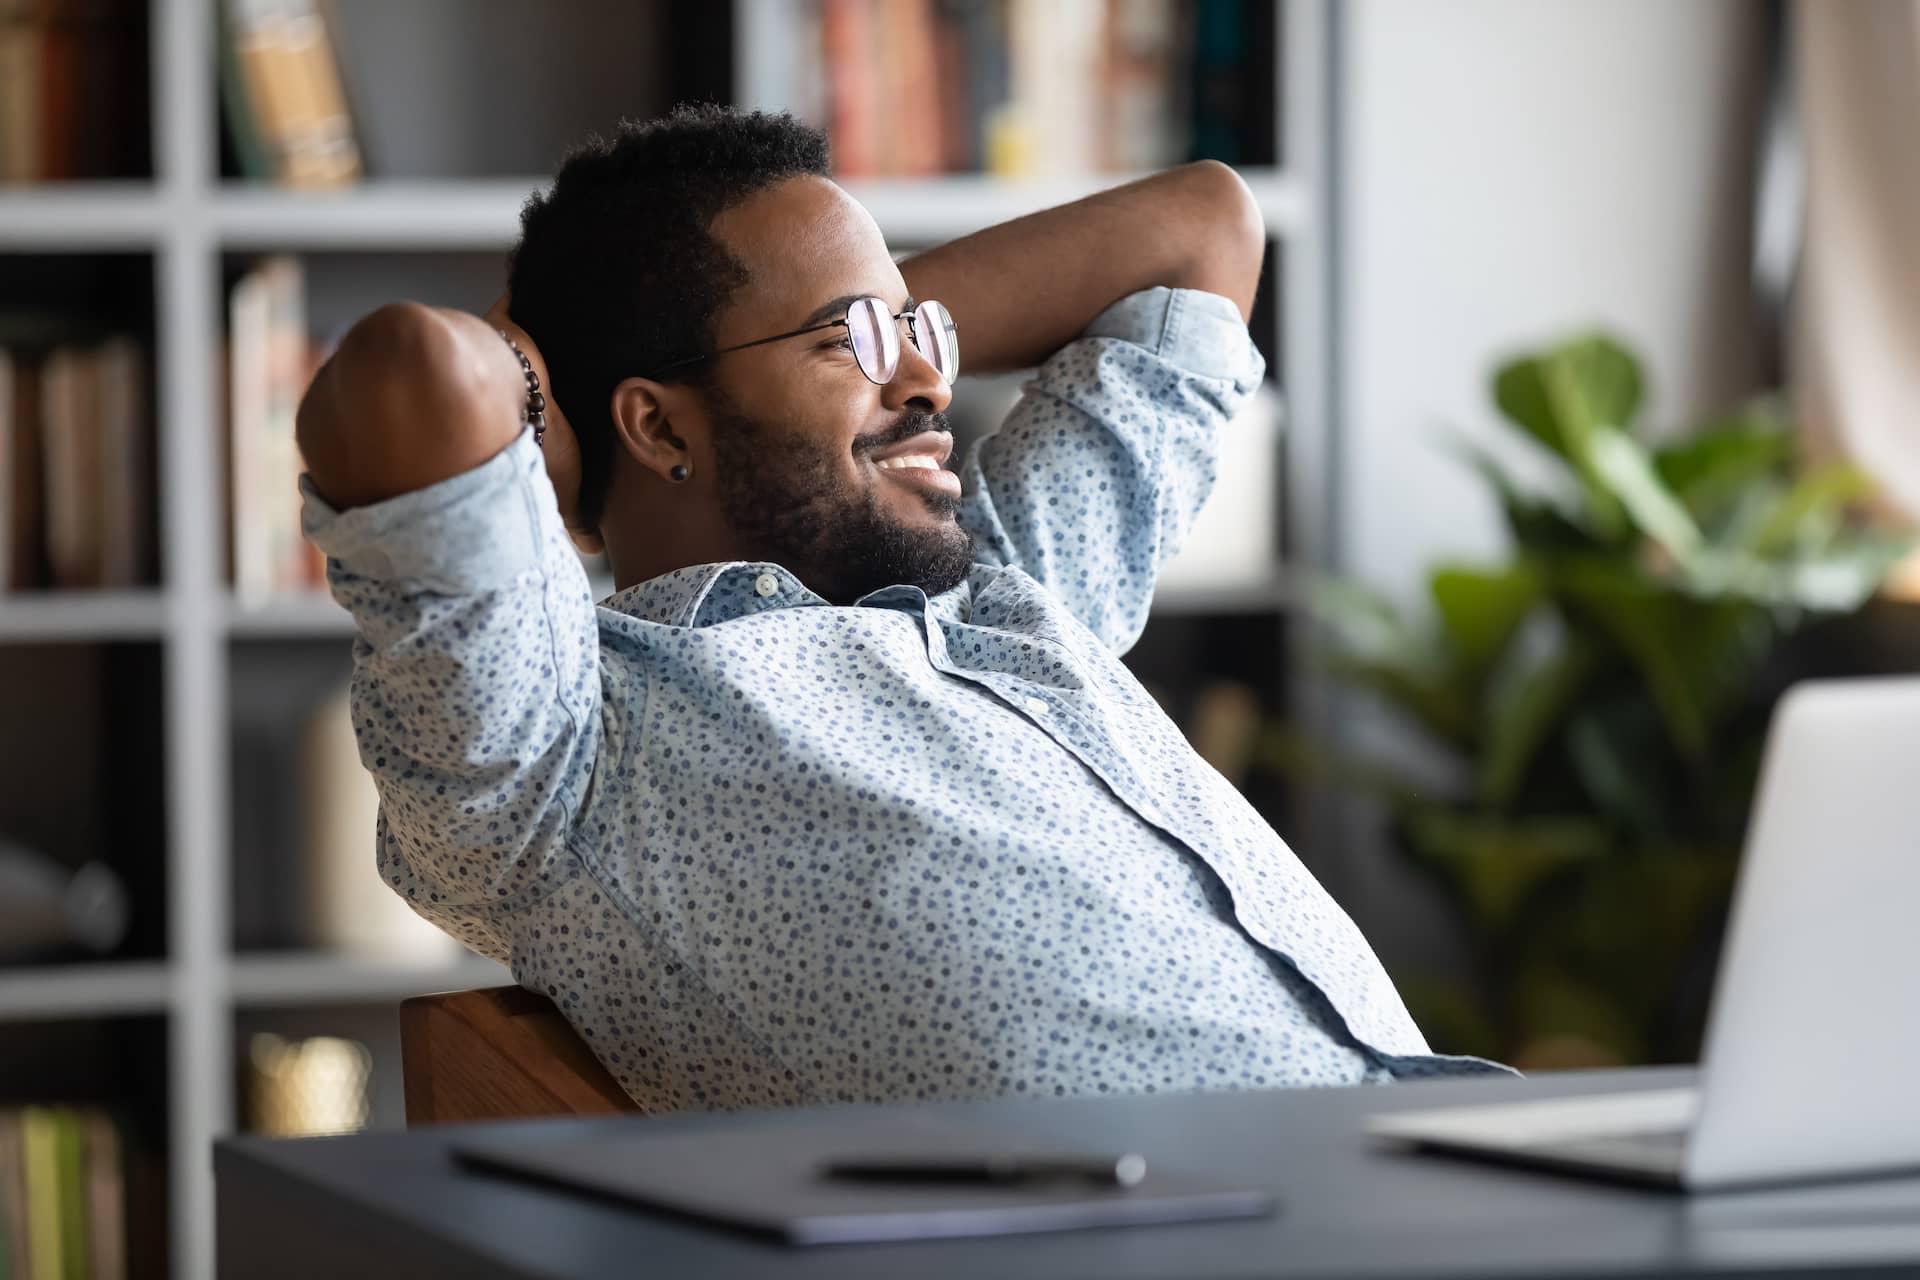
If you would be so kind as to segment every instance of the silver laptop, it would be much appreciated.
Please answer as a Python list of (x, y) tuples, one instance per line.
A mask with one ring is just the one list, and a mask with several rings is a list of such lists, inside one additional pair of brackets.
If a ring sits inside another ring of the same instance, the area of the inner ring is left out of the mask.
[(1773, 718), (1696, 1088), (1401, 1112), (1373, 1117), (1368, 1131), (1394, 1143), (1696, 1191), (1764, 1183), (1920, 1170), (1920, 678), (1808, 682), (1791, 689)]

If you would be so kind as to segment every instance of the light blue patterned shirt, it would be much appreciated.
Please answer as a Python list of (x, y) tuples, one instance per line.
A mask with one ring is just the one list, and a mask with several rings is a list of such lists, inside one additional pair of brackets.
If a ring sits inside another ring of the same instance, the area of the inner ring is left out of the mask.
[(378, 871), (419, 912), (554, 1000), (624, 1087), (651, 1107), (701, 1107), (1334, 1084), (1487, 1068), (1474, 1060), (1434, 1058), (1366, 941), (1267, 823), (1197, 754), (1119, 659), (1145, 624), (1157, 568), (1174, 552), (1213, 483), (1216, 432), (1258, 384), (1264, 365), (1233, 305), (1210, 294), (1154, 288), (1117, 302), (1037, 373), (1001, 430), (973, 449), (962, 471), (977, 562), (966, 582), (937, 598), (900, 585), (835, 608), (774, 563), (695, 565), (616, 593), (595, 606), (530, 437), (468, 473), (373, 506), (336, 513), (306, 485), (306, 531), (327, 555), (332, 592), (357, 620), (353, 714), (362, 757), (381, 789)]

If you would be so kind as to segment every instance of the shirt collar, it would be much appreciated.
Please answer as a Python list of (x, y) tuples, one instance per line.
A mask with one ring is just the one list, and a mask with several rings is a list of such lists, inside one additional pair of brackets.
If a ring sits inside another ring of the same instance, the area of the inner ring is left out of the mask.
[[(777, 564), (760, 562), (731, 562), (684, 567), (612, 594), (602, 602), (604, 606), (663, 626), (700, 627), (741, 618), (772, 609), (830, 603), (802, 584), (792, 573)], [(902, 584), (881, 588), (855, 602), (856, 606), (920, 610), (928, 608), (931, 599), (919, 587)], [(963, 600), (971, 593), (965, 581), (939, 601)]]
[(660, 625), (698, 627), (732, 620), (770, 609), (827, 602), (800, 583), (794, 575), (776, 563), (730, 562), (690, 566), (664, 574), (613, 594), (603, 602), (605, 606)]

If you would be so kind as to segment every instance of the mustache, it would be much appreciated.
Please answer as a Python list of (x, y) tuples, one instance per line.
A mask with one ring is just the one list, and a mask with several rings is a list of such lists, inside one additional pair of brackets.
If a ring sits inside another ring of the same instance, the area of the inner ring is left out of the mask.
[(943, 412), (931, 412), (924, 410), (910, 410), (893, 426), (883, 431), (855, 437), (852, 447), (856, 453), (869, 452), (903, 442), (921, 434), (934, 431), (951, 433), (948, 415)]

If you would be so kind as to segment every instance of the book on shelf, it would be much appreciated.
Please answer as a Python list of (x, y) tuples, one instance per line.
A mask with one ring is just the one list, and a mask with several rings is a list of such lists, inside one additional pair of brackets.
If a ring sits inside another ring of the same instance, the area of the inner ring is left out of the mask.
[(339, 64), (325, 19), (314, 0), (220, 0), (218, 34), (221, 94), (229, 139), (242, 177), (298, 187), (332, 187), (356, 182), (362, 175), (362, 159), (342, 83)]
[(1257, 88), (1250, 79), (1260, 62), (1240, 0), (796, 0), (753, 7), (751, 21), (768, 25), (756, 38), (764, 47), (788, 50), (787, 65), (770, 65), (761, 96), (828, 132), (837, 175), (850, 178), (981, 172), (998, 176), (1152, 170), (1202, 155), (1247, 162), (1256, 148), (1243, 137)]
[(105, 1108), (46, 1105), (0, 1110), (0, 1276), (13, 1280), (123, 1280), (127, 1272), (126, 1172), (119, 1126)]
[(144, 0), (0, 0), (0, 184), (132, 176), (143, 169), (148, 123)]
[(235, 281), (229, 298), (228, 369), (228, 410), (232, 577), (236, 596), (245, 604), (256, 605), (284, 595), (312, 590), (324, 583), (324, 562), (301, 534), (298, 477), (303, 469), (294, 433), (298, 405), (316, 365), (306, 329), (304, 271), (299, 258), (277, 255), (263, 261)]
[(0, 348), (0, 590), (127, 588), (151, 583), (154, 571), (154, 465), (147, 354), (131, 337), (117, 336), (98, 341)]

